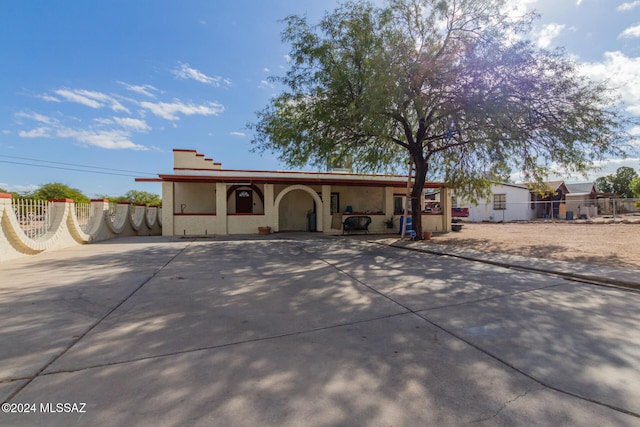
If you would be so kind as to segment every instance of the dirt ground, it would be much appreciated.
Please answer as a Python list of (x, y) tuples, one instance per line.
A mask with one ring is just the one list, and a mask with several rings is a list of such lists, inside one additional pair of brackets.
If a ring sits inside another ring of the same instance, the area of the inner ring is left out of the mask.
[(462, 231), (433, 235), (432, 240), (424, 244), (444, 244), (483, 251), (503, 253), (551, 259), (620, 267), (640, 268), (640, 223), (626, 224), (622, 223), (610, 224), (594, 223), (588, 224), (540, 222), (542, 223), (466, 223)]

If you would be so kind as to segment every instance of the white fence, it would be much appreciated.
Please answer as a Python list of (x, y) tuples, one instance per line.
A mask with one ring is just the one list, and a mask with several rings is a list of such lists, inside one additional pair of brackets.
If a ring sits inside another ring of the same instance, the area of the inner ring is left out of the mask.
[(12, 199), (10, 194), (0, 192), (0, 262), (27, 255), (33, 255), (46, 251), (95, 241), (104, 240), (119, 236), (150, 235), (158, 235), (162, 233), (161, 209), (156, 207), (138, 206), (122, 203), (112, 205), (106, 200), (92, 200), (90, 204), (75, 204), (67, 199), (44, 201), (25, 199)]
[(44, 200), (20, 199), (13, 199), (12, 202), (13, 211), (22, 230), (28, 238), (36, 240), (44, 236), (51, 229), (51, 212), (52, 202)]
[(82, 231), (86, 233), (88, 231), (88, 227), (90, 222), (91, 214), (91, 203), (82, 203), (80, 204), (75, 204), (75, 213), (77, 220), (78, 224)]

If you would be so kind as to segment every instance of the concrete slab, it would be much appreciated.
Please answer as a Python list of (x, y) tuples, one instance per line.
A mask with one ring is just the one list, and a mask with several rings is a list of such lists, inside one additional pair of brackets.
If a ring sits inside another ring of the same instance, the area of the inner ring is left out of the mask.
[(28, 376), (45, 369), (10, 401), (41, 404), (86, 403), (83, 413), (0, 414), (0, 425), (250, 425), (555, 425), (640, 425), (636, 395), (639, 382), (637, 312), (640, 294), (567, 283), (553, 277), (371, 244), (307, 234), (182, 240), (135, 238), (61, 251), (0, 266), (0, 277), (12, 278), (0, 284), (0, 364), (16, 382), (0, 381), (0, 393), (8, 396), (26, 381), (18, 373)]
[(48, 368), (47, 372), (91, 366), (258, 339), (382, 317), (405, 312), (406, 310), (286, 241), (242, 241), (196, 241), (177, 257), (171, 267), (158, 275), (68, 352)]
[(509, 269), (486, 264), (447, 257), (371, 244), (362, 241), (326, 239), (321, 241), (299, 241), (299, 245), (306, 251), (320, 257), (342, 272), (368, 285), (414, 311), (459, 304), (557, 285), (564, 283), (563, 279)]
[(12, 414), (0, 416), (0, 421), (16, 426), (27, 425), (184, 425), (203, 426), (214, 425), (237, 426), (257, 425), (278, 426), (308, 425), (319, 426), (384, 425), (462, 425), (474, 423), (496, 426), (496, 418), (503, 425), (556, 425), (559, 420), (568, 425), (593, 424), (631, 425), (637, 420), (626, 415), (554, 392), (536, 393), (540, 386), (474, 349), (447, 335), (412, 314), (292, 336), (134, 362), (39, 377), (20, 396), (21, 401), (86, 403), (86, 413), (64, 413)]
[(0, 380), (32, 376), (78, 339), (92, 325), (111, 310), (138, 286), (157, 272), (174, 256), (189, 243), (184, 241), (165, 241), (142, 238), (138, 240), (130, 238), (82, 246), (11, 261), (0, 264), (0, 315), (0, 342)]
[(0, 401), (4, 402), (7, 399), (17, 390), (25, 384), (26, 384), (27, 380), (18, 380), (14, 381), (0, 383)]
[(509, 296), (496, 300), (476, 302), (457, 307), (432, 310), (421, 313), (423, 316), (550, 386), (640, 414), (640, 401), (638, 394), (640, 383), (640, 332), (637, 327), (640, 322), (640, 314), (637, 308), (640, 301), (640, 295), (618, 290), (579, 284), (569, 284), (562, 286)]

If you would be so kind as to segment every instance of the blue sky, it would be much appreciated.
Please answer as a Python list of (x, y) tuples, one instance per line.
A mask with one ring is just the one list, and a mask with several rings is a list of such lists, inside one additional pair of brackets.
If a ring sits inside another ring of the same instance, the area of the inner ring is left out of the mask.
[[(288, 47), (280, 42), (281, 19), (290, 14), (305, 14), (313, 23), (339, 3), (332, 0), (244, 0), (224, 1), (202, 0), (164, 1), (155, 0), (59, 1), (1, 0), (0, 5), (0, 169), (0, 186), (10, 191), (30, 191), (47, 182), (63, 182), (93, 197), (100, 194), (120, 195), (131, 189), (161, 193), (159, 183), (135, 183), (133, 176), (146, 177), (172, 172), (172, 148), (194, 149), (223, 164), (224, 169), (285, 169), (274, 156), (250, 153), (250, 134), (245, 127), (280, 89), (267, 81), (267, 77), (286, 72)], [(536, 9), (542, 16), (530, 36), (542, 47), (566, 46), (567, 53), (580, 62), (582, 72), (595, 79), (609, 79), (616, 88), (623, 110), (640, 117), (640, 0), (518, 0), (513, 4)], [(613, 172), (620, 164), (640, 169), (637, 152), (629, 160), (607, 162), (596, 176)]]

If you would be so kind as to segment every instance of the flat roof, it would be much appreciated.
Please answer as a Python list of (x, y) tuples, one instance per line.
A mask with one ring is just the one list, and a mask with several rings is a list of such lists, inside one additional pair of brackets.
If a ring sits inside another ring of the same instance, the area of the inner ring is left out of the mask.
[[(219, 182), (239, 184), (264, 183), (288, 183), (311, 184), (367, 186), (384, 186), (407, 187), (407, 176), (399, 175), (367, 174), (359, 174), (340, 172), (311, 172), (289, 171), (265, 171), (243, 170), (221, 170), (187, 169), (176, 168), (174, 174), (159, 174), (157, 178), (136, 178), (136, 182)], [(444, 183), (432, 182), (426, 182), (423, 188), (440, 188), (445, 187)]]

